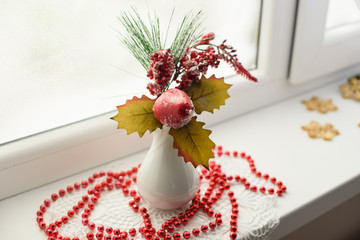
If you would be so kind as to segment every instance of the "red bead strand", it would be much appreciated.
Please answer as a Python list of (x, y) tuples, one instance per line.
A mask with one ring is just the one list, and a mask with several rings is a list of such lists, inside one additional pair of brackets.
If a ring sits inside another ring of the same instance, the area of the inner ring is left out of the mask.
[[(133, 167), (127, 171), (113, 172), (112, 171), (95, 173), (87, 179), (73, 185), (69, 185), (66, 189), (60, 189), (58, 193), (53, 193), (50, 198), (45, 200), (36, 214), (36, 220), (40, 229), (42, 229), (48, 237), (48, 240), (80, 240), (76, 237), (71, 237), (61, 236), (57, 229), (68, 223), (70, 218), (74, 217), (77, 214), (81, 214), (83, 225), (88, 227), (89, 231), (86, 235), (86, 239), (113, 240), (119, 240), (126, 239), (130, 240), (138, 234), (142, 234), (145, 239), (153, 240), (162, 239), (188, 239), (192, 237), (196, 237), (209, 231), (213, 231), (223, 223), (221, 213), (215, 213), (211, 208), (222, 196), (226, 191), (232, 208), (230, 226), (230, 239), (236, 239), (237, 235), (238, 204), (231, 187), (231, 182), (243, 184), (245, 188), (253, 192), (258, 192), (271, 195), (275, 193), (279, 196), (283, 195), (287, 189), (283, 182), (279, 181), (274, 177), (270, 177), (267, 173), (263, 174), (256, 169), (254, 161), (252, 157), (243, 152), (234, 151), (232, 152), (223, 150), (222, 146), (215, 146), (212, 151), (218, 156), (240, 158), (246, 160), (252, 173), (257, 177), (269, 182), (273, 187), (266, 188), (262, 186), (259, 187), (247, 181), (247, 179), (238, 175), (232, 176), (222, 172), (220, 164), (216, 164), (214, 160), (209, 162), (209, 171), (204, 168), (198, 173), (201, 180), (209, 180), (208, 187), (202, 196), (199, 189), (188, 209), (164, 222), (157, 231), (153, 226), (146, 208), (141, 207), (141, 197), (135, 189), (131, 189), (132, 184), (136, 182), (136, 173), (141, 165)], [(131, 228), (127, 231), (120, 231), (120, 229), (109, 226), (97, 225), (89, 219), (92, 211), (95, 207), (101, 197), (103, 191), (110, 191), (114, 189), (121, 189), (125, 197), (129, 198), (129, 207), (135, 212), (141, 214), (143, 221), (143, 226), (137, 228)], [(87, 194), (83, 195), (80, 201), (69, 210), (66, 215), (48, 225), (44, 221), (43, 216), (51, 205), (60, 198), (79, 190), (81, 187), (87, 190)], [(180, 225), (187, 225), (200, 210), (215, 219), (190, 231), (179, 232)], [(102, 182), (95, 184), (99, 180), (105, 178)]]

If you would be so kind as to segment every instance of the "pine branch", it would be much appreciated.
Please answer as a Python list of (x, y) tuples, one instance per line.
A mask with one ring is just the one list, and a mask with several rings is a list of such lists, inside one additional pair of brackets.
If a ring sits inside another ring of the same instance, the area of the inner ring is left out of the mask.
[(182, 23), (178, 29), (174, 40), (170, 48), (172, 53), (174, 57), (175, 64), (176, 66), (181, 58), (186, 52), (188, 48), (200, 38), (203, 33), (203, 29), (200, 28), (203, 21), (203, 14), (200, 10), (197, 14), (193, 14), (193, 12), (189, 12), (183, 19)]
[(149, 16), (149, 20), (151, 28), (151, 34), (154, 46), (152, 47), (155, 49), (159, 49), (159, 50), (163, 48), (161, 41), (160, 24), (158, 16), (154, 13), (155, 19), (156, 20), (152, 20), (150, 14)]
[(166, 45), (167, 40), (169, 31), (172, 21), (174, 15), (175, 7), (174, 7), (171, 14), (168, 24), (167, 30), (165, 36), (164, 45)]
[(124, 45), (132, 52), (135, 57), (147, 71), (151, 63), (150, 59), (150, 55), (155, 52), (162, 48), (160, 38), (160, 28), (159, 19), (156, 15), (154, 21), (149, 15), (150, 24), (151, 28), (149, 29), (141, 18), (139, 12), (134, 8), (132, 8), (132, 12), (122, 12), (118, 20), (121, 22), (125, 29), (126, 34), (121, 34), (122, 38), (121, 40)]
[[(121, 34), (121, 41), (127, 47), (146, 70), (148, 70), (151, 64), (150, 55), (166, 47), (162, 43), (161, 38), (159, 17), (155, 14), (152, 16), (148, 16), (150, 27), (147, 27), (137, 10), (132, 6), (132, 11), (127, 12), (123, 11), (117, 19), (121, 22), (125, 29), (125, 34)], [(178, 63), (189, 47), (191, 47), (201, 36), (203, 31), (200, 28), (203, 21), (203, 15), (201, 11), (196, 14), (190, 11), (188, 14), (186, 14), (177, 30), (174, 40), (170, 48), (171, 53), (174, 57), (175, 65)], [(173, 9), (168, 28), (169, 29), (174, 10)], [(165, 42), (167, 38), (167, 32), (166, 34)]]

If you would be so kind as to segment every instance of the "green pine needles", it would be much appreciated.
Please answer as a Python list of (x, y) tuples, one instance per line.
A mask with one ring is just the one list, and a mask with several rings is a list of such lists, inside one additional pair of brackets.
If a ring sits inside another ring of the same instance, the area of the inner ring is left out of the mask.
[[(122, 11), (118, 19), (125, 28), (125, 33), (121, 33), (121, 42), (127, 47), (146, 70), (148, 70), (151, 63), (150, 56), (154, 53), (165, 48), (168, 31), (166, 33), (165, 39), (162, 43), (162, 36), (160, 32), (160, 27), (159, 18), (157, 15), (151, 16), (149, 15), (149, 19), (150, 27), (147, 26), (136, 9), (132, 6), (132, 11)], [(186, 14), (176, 32), (174, 40), (169, 48), (174, 57), (175, 67), (188, 48), (195, 44), (203, 34), (203, 29), (200, 27), (204, 19), (201, 11), (194, 13), (191, 11)], [(168, 28), (169, 29), (174, 12), (173, 10), (169, 23)]]

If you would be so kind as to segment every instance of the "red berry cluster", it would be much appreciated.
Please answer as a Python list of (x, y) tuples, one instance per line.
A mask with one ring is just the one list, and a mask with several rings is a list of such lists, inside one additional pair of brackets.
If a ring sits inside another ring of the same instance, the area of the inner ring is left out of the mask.
[(175, 81), (179, 84), (177, 88), (184, 91), (187, 87), (191, 86), (193, 82), (199, 82), (201, 74), (206, 74), (209, 67), (217, 68), (220, 62), (219, 57), (215, 50), (212, 46), (208, 46), (205, 50), (198, 51), (194, 50), (188, 50), (187, 52), (180, 61), (180, 68), (182, 72), (181, 81), (179, 80)]
[(151, 64), (148, 71), (147, 70), (147, 75), (150, 79), (154, 79), (156, 81), (153, 83), (149, 83), (147, 87), (149, 90), (151, 94), (156, 96), (160, 94), (161, 94), (164, 89), (164, 85), (165, 87), (169, 82), (170, 81), (175, 69), (174, 59), (172, 54), (170, 53), (170, 49), (162, 49), (150, 55)]
[(150, 94), (154, 95), (155, 96), (159, 96), (163, 91), (163, 87), (159, 85), (160, 84), (153, 82), (151, 82), (147, 84), (147, 89), (149, 90)]
[[(248, 79), (255, 82), (258, 80), (246, 70), (239, 61), (236, 54), (236, 50), (231, 46), (226, 44), (226, 39), (221, 45), (217, 45), (210, 43), (215, 37), (215, 33), (211, 32), (202, 36), (201, 40), (193, 46), (187, 50), (185, 54), (181, 57), (179, 62), (175, 65), (173, 56), (170, 52), (171, 49), (161, 50), (152, 54), (150, 58), (151, 60), (151, 64), (147, 74), (150, 79), (154, 79), (155, 81), (148, 84), (147, 88), (153, 96), (158, 96), (165, 90), (166, 90), (170, 82), (175, 81), (178, 83), (177, 89), (184, 90), (200, 80), (200, 76), (206, 74), (209, 67), (217, 68), (221, 59), (233, 67), (236, 73), (243, 76)], [(201, 46), (208, 46), (203, 50)]]

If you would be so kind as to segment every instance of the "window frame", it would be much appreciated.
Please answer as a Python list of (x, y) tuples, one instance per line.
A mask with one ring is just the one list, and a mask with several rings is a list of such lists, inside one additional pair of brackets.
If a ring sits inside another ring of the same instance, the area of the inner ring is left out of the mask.
[(342, 27), (326, 30), (326, 22), (329, 0), (320, 0), (316, 1), (306, 0), (298, 1), (298, 7), (296, 23), (296, 30), (294, 38), (294, 44), (290, 72), (290, 82), (294, 84), (298, 84), (318, 78), (355, 65), (360, 62), (360, 48), (357, 47), (360, 40), (360, 23), (349, 26)]

